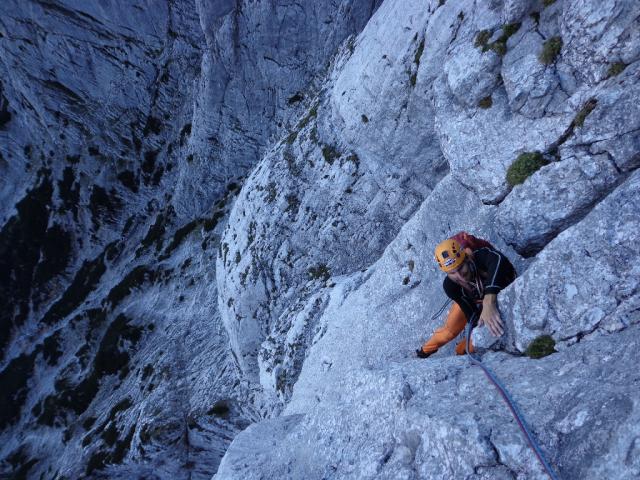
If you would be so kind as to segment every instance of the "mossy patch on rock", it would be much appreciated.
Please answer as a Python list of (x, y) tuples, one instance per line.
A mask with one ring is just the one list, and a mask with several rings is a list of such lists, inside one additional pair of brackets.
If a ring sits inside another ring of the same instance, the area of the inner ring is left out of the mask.
[(488, 42), (491, 37), (493, 33), (491, 30), (485, 30), (478, 31), (475, 37), (474, 46), (478, 48), (481, 48), (483, 52), (488, 51)]
[(512, 165), (507, 169), (506, 180), (511, 187), (522, 183), (531, 175), (543, 166), (549, 163), (540, 152), (536, 151), (534, 152), (525, 152), (519, 155)]
[(6, 125), (11, 121), (12, 115), (9, 109), (9, 103), (2, 93), (2, 84), (0, 81), (0, 130), (4, 130)]
[[(299, 208), (300, 204), (300, 200), (298, 198), (295, 194), (291, 194), (284, 197), (287, 202), (287, 207), (284, 212), (290, 212), (293, 216), (297, 215)], [(249, 237), (249, 244), (252, 244), (252, 239), (253, 238)]]
[(482, 30), (477, 33), (475, 38), (474, 45), (475, 47), (480, 48), (483, 53), (491, 50), (503, 57), (507, 51), (507, 40), (518, 31), (522, 25), (519, 21), (514, 23), (506, 24), (501, 27), (501, 35), (493, 42), (489, 43), (489, 41), (495, 32), (491, 30)]
[(554, 63), (557, 57), (560, 53), (562, 48), (563, 43), (561, 37), (553, 37), (543, 42), (543, 47), (541, 51), (538, 56), (540, 62), (546, 65), (550, 65)]
[(13, 480), (26, 480), (34, 476), (29, 476), (29, 472), (33, 466), (35, 466), (40, 460), (36, 458), (30, 458), (27, 444), (23, 444), (4, 459), (3, 464), (7, 462), (11, 465), (12, 469), (10, 476), (5, 478), (10, 478)]
[(308, 268), (308, 275), (310, 279), (320, 279), (326, 281), (331, 276), (330, 270), (326, 264), (321, 263), (316, 266)]
[(611, 64), (610, 65), (610, 66), (607, 73), (607, 78), (610, 78), (618, 75), (624, 71), (627, 65), (623, 62), (615, 62)]
[(542, 335), (534, 339), (526, 349), (525, 354), (531, 358), (538, 359), (549, 355), (556, 352), (555, 347), (555, 341), (552, 336), (548, 335)]
[(296, 128), (298, 131), (302, 129), (308, 125), (311, 120), (312, 119), (317, 117), (317, 114), (318, 104), (314, 104), (310, 109), (305, 116), (301, 120), (298, 124)]
[(582, 127), (586, 119), (589, 115), (595, 108), (597, 105), (597, 99), (591, 98), (584, 104), (580, 110), (576, 115), (573, 121), (573, 125), (578, 127)]
[(34, 279), (36, 290), (40, 287), (47, 283), (59, 274), (63, 273), (71, 261), (72, 253), (72, 245), (73, 237), (62, 226), (55, 224), (46, 231), (42, 242), (41, 257), (35, 272)]
[(489, 109), (493, 105), (492, 96), (490, 95), (481, 99), (478, 103), (478, 107), (484, 109)]
[(414, 62), (419, 68), (421, 58), (424, 51), (425, 43), (424, 37), (420, 43), (415, 53), (414, 58)]
[(335, 147), (328, 145), (323, 145), (322, 148), (322, 153), (323, 157), (327, 163), (332, 164), (335, 160), (335, 159), (339, 158), (341, 154), (340, 153)]

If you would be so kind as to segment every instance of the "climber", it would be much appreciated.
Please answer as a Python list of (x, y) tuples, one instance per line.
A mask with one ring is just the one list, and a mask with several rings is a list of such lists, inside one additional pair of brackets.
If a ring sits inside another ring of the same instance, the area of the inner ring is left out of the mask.
[[(461, 232), (437, 245), (434, 256), (442, 271), (447, 274), (443, 282), (443, 287), (446, 294), (454, 303), (443, 326), (435, 331), (431, 338), (416, 352), (418, 357), (427, 358), (462, 332), (468, 320), (479, 314), (478, 326), (486, 325), (493, 336), (499, 336), (504, 333), (502, 320), (499, 313), (496, 300), (497, 294), (515, 279), (516, 271), (506, 256), (497, 250), (488, 242), (465, 232)], [(456, 354), (461, 355), (465, 354), (465, 338), (456, 345)], [(469, 351), (474, 352), (473, 346), (470, 342)]]

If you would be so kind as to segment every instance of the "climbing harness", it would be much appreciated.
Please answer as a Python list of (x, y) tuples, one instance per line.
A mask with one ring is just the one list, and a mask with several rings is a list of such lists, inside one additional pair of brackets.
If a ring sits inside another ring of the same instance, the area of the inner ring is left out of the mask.
[(529, 444), (548, 475), (553, 480), (558, 480), (557, 476), (545, 458), (542, 450), (527, 426), (524, 418), (517, 408), (515, 403), (504, 386), (499, 381), (489, 368), (482, 363), (480, 358), (475, 357), (469, 350), (469, 346), (473, 321), (477, 316), (477, 312), (468, 320), (466, 328), (466, 337), (465, 350), (472, 365), (476, 365), (482, 368), (485, 374), (498, 390), (505, 401), (521, 429), (525, 435)]

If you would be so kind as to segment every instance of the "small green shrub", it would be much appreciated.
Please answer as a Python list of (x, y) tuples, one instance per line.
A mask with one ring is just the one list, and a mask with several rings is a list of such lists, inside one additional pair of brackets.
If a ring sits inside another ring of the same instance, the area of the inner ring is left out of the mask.
[(543, 2), (542, 2), (544, 7), (547, 7), (551, 5), (557, 1), (555, 0), (543, 0)]
[(531, 358), (538, 359), (549, 355), (556, 352), (555, 347), (555, 341), (552, 336), (548, 335), (539, 336), (532, 341), (524, 353)]
[(492, 30), (483, 30), (477, 33), (474, 44), (477, 48), (481, 48), (483, 53), (489, 50), (493, 50), (497, 54), (501, 56), (505, 55), (507, 51), (507, 40), (521, 28), (521, 22), (515, 22), (517, 23), (506, 24), (501, 27), (502, 32), (499, 38), (492, 43), (488, 43), (493, 34)]
[(616, 76), (623, 72), (627, 65), (625, 63), (621, 62), (617, 62), (610, 64), (610, 66), (607, 74), (607, 78), (612, 78), (610, 77)]
[(415, 72), (410, 75), (410, 83), (413, 88), (416, 84), (417, 78), (417, 72), (416, 74)]
[(489, 96), (482, 98), (478, 103), (478, 107), (483, 109), (487, 109), (491, 108), (492, 104), (492, 98), (490, 94)]
[(519, 155), (517, 159), (513, 163), (507, 170), (506, 179), (509, 185), (514, 186), (523, 183), (529, 176), (548, 163), (540, 152), (536, 151), (534, 152), (525, 152)]
[(561, 50), (563, 43), (561, 37), (553, 37), (544, 42), (542, 50), (539, 55), (538, 58), (540, 62), (546, 65), (549, 65), (554, 63)]
[[(284, 197), (287, 202), (287, 207), (284, 212), (292, 212), (293, 215), (296, 215), (298, 212), (300, 204), (300, 202), (296, 195), (291, 194)], [(252, 241), (249, 242), (252, 243)]]
[(507, 50), (506, 43), (501, 43), (503, 42), (495, 41), (497, 42), (493, 42), (490, 46), (490, 49), (494, 51), (497, 55), (502, 56), (506, 54)]
[(368, 123), (369, 121), (368, 117), (366, 115), (362, 114), (361, 117), (362, 122), (364, 123)]
[(478, 48), (482, 48), (483, 53), (488, 49), (488, 42), (491, 37), (493, 33), (491, 30), (480, 30), (476, 35), (475, 39), (474, 46)]
[(330, 271), (326, 264), (321, 263), (314, 267), (310, 267), (308, 270), (308, 275), (310, 279), (320, 279), (326, 281), (330, 276)]
[(298, 133), (297, 131), (293, 131), (287, 136), (285, 142), (289, 145), (293, 144), (297, 138)]
[(340, 153), (335, 147), (328, 145), (324, 145), (322, 148), (322, 153), (323, 157), (327, 163), (332, 164), (335, 160), (336, 159), (340, 157)]
[(573, 121), (573, 125), (578, 127), (582, 127), (586, 118), (595, 108), (597, 104), (597, 100), (595, 98), (591, 98), (585, 103), (581, 109), (576, 115)]
[(300, 130), (307, 126), (311, 119), (317, 117), (317, 111), (318, 105), (316, 102), (310, 109), (303, 119), (299, 122), (297, 126), (297, 130)]
[(506, 24), (502, 27), (503, 33), (500, 39), (505, 39), (502, 41), (506, 42), (507, 39), (513, 35), (519, 30), (521, 26), (521, 22), (513, 22), (515, 23)]

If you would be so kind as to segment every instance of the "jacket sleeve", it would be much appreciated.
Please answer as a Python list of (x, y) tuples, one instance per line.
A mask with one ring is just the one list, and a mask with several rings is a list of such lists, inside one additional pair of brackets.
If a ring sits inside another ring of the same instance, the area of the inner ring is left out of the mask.
[(487, 272), (487, 278), (484, 290), (484, 294), (497, 294), (515, 279), (515, 269), (509, 261), (507, 257), (495, 250), (490, 248), (482, 248), (474, 252), (474, 258), (477, 264), (483, 271)]
[(476, 309), (468, 300), (463, 297), (461, 287), (447, 277), (444, 278), (443, 284), (443, 288), (447, 296), (452, 300), (457, 303), (464, 313), (466, 317), (467, 321), (471, 318)]

